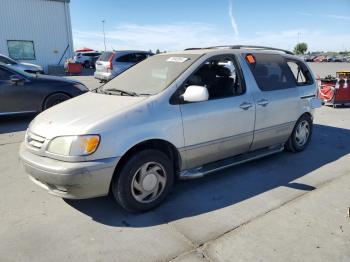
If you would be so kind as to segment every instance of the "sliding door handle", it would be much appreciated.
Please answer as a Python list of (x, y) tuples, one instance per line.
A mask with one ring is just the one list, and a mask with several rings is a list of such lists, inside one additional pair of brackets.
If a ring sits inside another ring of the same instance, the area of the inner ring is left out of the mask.
[(258, 101), (257, 100), (257, 104), (264, 107), (268, 105), (269, 103), (269, 101), (265, 99), (262, 99)]
[(247, 102), (243, 102), (239, 107), (244, 110), (248, 110), (251, 106), (252, 108), (252, 104)]

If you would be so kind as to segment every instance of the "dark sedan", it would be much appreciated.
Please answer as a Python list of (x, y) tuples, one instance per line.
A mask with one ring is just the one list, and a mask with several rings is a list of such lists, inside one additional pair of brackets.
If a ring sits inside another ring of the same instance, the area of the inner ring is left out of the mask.
[(71, 80), (61, 77), (42, 75), (35, 75), (29, 74), (23, 71), (17, 70), (4, 64), (0, 64), (0, 115), (7, 115), (27, 113), (35, 113), (40, 112), (59, 103), (84, 93), (88, 91), (87, 87), (80, 82)]

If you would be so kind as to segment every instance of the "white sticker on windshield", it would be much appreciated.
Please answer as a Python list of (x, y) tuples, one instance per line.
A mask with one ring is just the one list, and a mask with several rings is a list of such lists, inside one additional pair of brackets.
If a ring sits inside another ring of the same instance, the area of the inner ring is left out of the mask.
[(169, 62), (173, 62), (182, 63), (188, 60), (189, 60), (189, 58), (181, 57), (171, 57), (166, 60)]

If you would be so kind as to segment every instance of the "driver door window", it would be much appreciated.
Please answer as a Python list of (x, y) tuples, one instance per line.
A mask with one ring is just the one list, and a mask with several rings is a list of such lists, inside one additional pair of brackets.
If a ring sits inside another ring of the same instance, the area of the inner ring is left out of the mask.
[(185, 88), (191, 85), (195, 85), (204, 86), (208, 89), (209, 95), (209, 100), (224, 98), (228, 97), (237, 96), (243, 94), (245, 91), (241, 82), (241, 77), (238, 72), (234, 59), (231, 57), (227, 57), (223, 56), (208, 61), (203, 64), (195, 73), (191, 75), (185, 83)]

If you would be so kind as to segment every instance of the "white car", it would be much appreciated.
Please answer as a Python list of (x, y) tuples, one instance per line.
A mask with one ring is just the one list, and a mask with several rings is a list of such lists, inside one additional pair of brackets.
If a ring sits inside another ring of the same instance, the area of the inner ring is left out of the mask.
[(126, 50), (120, 50), (122, 51), (104, 52), (96, 62), (96, 70), (94, 74), (94, 77), (102, 82), (107, 82), (109, 81), (118, 75), (136, 64), (153, 55), (154, 54), (148, 51)]
[(89, 52), (78, 52), (74, 57), (74, 62), (82, 64), (85, 68), (95, 67), (95, 63), (99, 57), (100, 57), (101, 53), (96, 51), (93, 51)]

